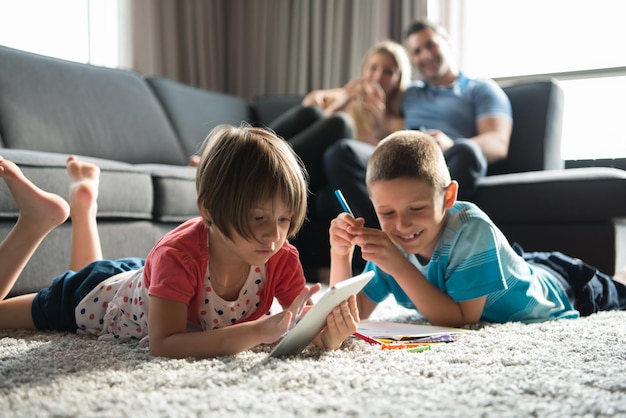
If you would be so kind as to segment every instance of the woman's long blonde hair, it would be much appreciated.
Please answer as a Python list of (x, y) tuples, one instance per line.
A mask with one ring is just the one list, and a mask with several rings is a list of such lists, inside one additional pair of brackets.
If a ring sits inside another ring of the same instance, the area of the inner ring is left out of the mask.
[(411, 82), (412, 76), (412, 67), (406, 50), (403, 45), (391, 40), (384, 40), (376, 44), (369, 49), (363, 57), (360, 69), (360, 77), (362, 74), (368, 61), (373, 55), (380, 54), (386, 54), (392, 57), (396, 64), (399, 72), (399, 82), (398, 87), (391, 96), (386, 98), (386, 103), (388, 112), (396, 116), (401, 116), (401, 107), (402, 95)]
[[(386, 96), (386, 113), (398, 117), (403, 117), (401, 108), (402, 100), (402, 95), (411, 82), (412, 76), (412, 67), (408, 55), (404, 46), (394, 41), (386, 40), (377, 43), (368, 50), (364, 56), (361, 65), (360, 76), (362, 76), (366, 66), (371, 57), (378, 54), (387, 54), (395, 61), (399, 75), (399, 79), (398, 86), (390, 95)], [(363, 103), (355, 102), (351, 109), (351, 115), (354, 121), (358, 137), (363, 133), (369, 131), (378, 131), (381, 137), (387, 134), (386, 132), (380, 133), (380, 126), (377, 126), (377, 122), (369, 112), (364, 108)]]

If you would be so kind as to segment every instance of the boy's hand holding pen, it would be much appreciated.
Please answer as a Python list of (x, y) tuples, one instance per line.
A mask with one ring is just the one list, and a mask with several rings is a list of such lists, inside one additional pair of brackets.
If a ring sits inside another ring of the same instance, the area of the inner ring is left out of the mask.
[[(338, 227), (343, 230), (350, 235), (349, 241), (361, 234), (356, 234), (353, 230), (363, 230), (365, 221), (362, 217), (356, 218), (347, 201), (341, 191), (338, 189), (334, 192), (336, 197), (343, 209), (343, 210), (348, 216), (341, 214), (335, 219), (339, 221)], [(349, 245), (353, 245), (352, 241)]]
[(340, 213), (336, 218), (331, 221), (330, 230), (330, 239), (331, 253), (345, 255), (351, 254), (355, 245), (351, 242), (355, 237), (354, 233), (350, 233), (350, 229), (364, 225), (364, 220), (361, 218), (355, 219), (352, 211), (340, 190), (335, 190), (335, 195), (343, 209), (344, 213)]
[(330, 234), (331, 246), (331, 252), (338, 254), (346, 254), (353, 250), (354, 246), (359, 246), (361, 250), (361, 256), (364, 260), (374, 262), (381, 267), (385, 265), (388, 272), (395, 268), (399, 268), (400, 265), (406, 265), (406, 259), (387, 234), (382, 229), (365, 227), (363, 218), (355, 219), (351, 209), (341, 191), (337, 189), (335, 195), (345, 212), (341, 214), (331, 222)]

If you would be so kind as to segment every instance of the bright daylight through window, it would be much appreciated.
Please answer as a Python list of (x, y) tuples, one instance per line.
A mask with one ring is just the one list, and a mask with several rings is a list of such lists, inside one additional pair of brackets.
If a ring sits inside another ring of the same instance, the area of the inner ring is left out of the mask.
[(0, 44), (10, 47), (78, 62), (114, 67), (118, 67), (118, 45), (119, 33), (118, 0), (0, 0)]
[[(564, 90), (565, 97), (562, 153), (563, 159), (626, 158), (623, 122), (626, 105), (626, 48), (622, 45), (626, 37), (624, 18), (626, 14), (626, 2), (619, 0), (508, 0), (466, 0), (464, 4), (466, 15), (464, 34), (461, 38), (461, 68), (472, 74), (494, 78), (556, 73)], [(576, 74), (562, 74), (562, 72), (582, 72)]]

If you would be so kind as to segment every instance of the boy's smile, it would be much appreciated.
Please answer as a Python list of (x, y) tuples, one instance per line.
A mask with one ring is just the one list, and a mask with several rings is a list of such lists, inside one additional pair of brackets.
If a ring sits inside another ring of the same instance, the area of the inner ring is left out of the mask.
[(369, 187), (370, 196), (378, 217), (382, 229), (392, 241), (399, 245), (407, 254), (417, 254), (427, 259), (431, 257), (438, 240), (445, 226), (447, 210), (446, 209), (454, 204), (455, 198), (450, 205), (446, 193), (436, 191), (426, 180), (402, 177), (397, 179), (373, 182)]

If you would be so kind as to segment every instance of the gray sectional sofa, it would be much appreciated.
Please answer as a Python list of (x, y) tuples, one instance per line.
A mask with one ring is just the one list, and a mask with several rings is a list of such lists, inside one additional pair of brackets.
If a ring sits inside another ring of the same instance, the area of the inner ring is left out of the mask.
[[(103, 68), (41, 56), (0, 46), (0, 154), (17, 163), (28, 177), (40, 187), (67, 198), (68, 182), (65, 167), (67, 154), (76, 154), (101, 166), (98, 222), (105, 257), (145, 256), (159, 238), (181, 222), (197, 215), (194, 181), (194, 169), (186, 166), (189, 156), (196, 152), (209, 131), (219, 123), (239, 124), (245, 121), (271, 126), (272, 120), (300, 101), (298, 96), (264, 97), (249, 101), (234, 96), (202, 90), (160, 77), (144, 77), (131, 71)], [(609, 273), (626, 262), (626, 173), (616, 169), (585, 169), (563, 170), (560, 149), (562, 91), (553, 80), (531, 80), (504, 88), (512, 102), (515, 123), (509, 159), (490, 168), (490, 175), (481, 182), (476, 200), (509, 236), (529, 250), (561, 250), (589, 261)], [(71, 225), (70, 220), (49, 235), (34, 256), (12, 294), (34, 291), (48, 284), (52, 277), (66, 270), (69, 258)], [(295, 241), (307, 272), (326, 264), (328, 255), (327, 221), (309, 213), (310, 220)], [(17, 219), (17, 208), (4, 183), (0, 181), (0, 240), (6, 235)]]

